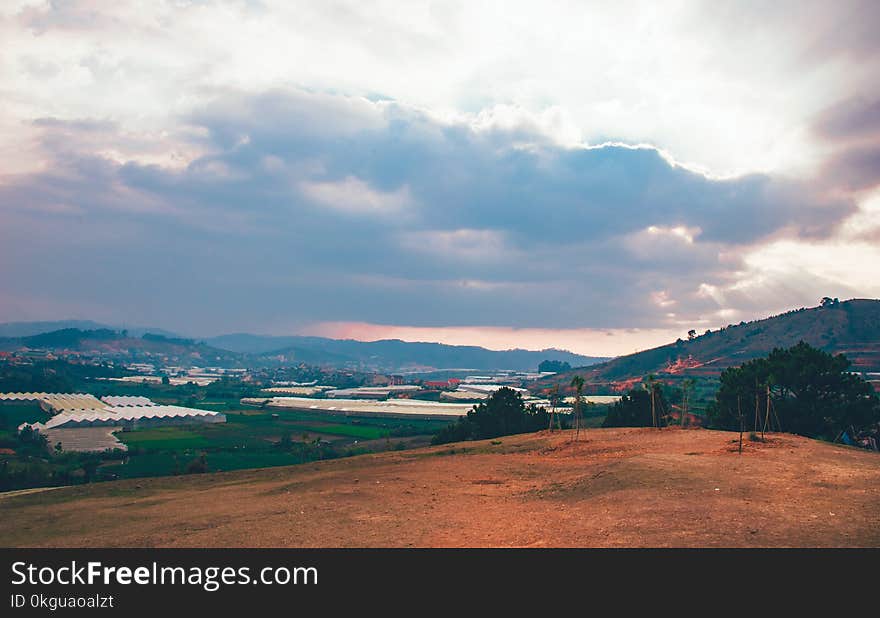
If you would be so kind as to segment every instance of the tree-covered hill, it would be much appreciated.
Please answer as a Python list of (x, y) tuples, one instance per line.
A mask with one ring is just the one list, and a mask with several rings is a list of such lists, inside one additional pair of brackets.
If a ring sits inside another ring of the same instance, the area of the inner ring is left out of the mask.
[(725, 368), (740, 365), (749, 360), (767, 355), (775, 348), (787, 348), (803, 341), (816, 348), (834, 354), (844, 353), (852, 363), (852, 370), (859, 372), (880, 372), (880, 300), (857, 299), (841, 302), (827, 298), (819, 307), (798, 309), (764, 319), (736, 324), (698, 334), (694, 332), (690, 339), (681, 339), (666, 345), (613, 359), (607, 362), (570, 371), (536, 383), (537, 388), (555, 383), (567, 384), (574, 375), (582, 375), (589, 384), (618, 386), (626, 381), (653, 373), (662, 376), (718, 377)]
[(205, 366), (242, 366), (244, 359), (243, 355), (213, 347), (198, 341), (147, 333), (141, 336), (135, 336), (124, 330), (101, 329), (85, 330), (74, 328), (67, 328), (29, 336), (0, 338), (0, 352), (24, 352), (38, 350), (59, 354), (66, 354), (130, 361), (148, 361), (159, 360), (175, 364)]

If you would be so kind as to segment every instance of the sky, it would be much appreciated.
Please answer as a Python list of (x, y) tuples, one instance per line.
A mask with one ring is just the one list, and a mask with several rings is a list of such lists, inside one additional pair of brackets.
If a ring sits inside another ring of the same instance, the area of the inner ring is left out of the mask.
[(0, 11), (0, 321), (75, 319), (160, 327), (194, 336), (239, 332), (471, 343), (497, 349), (558, 347), (592, 355), (621, 355), (705, 330), (817, 303), (822, 296), (880, 298), (880, 36), (880, 4), (870, 1), (458, 2), (386, 2), (6, 0)]

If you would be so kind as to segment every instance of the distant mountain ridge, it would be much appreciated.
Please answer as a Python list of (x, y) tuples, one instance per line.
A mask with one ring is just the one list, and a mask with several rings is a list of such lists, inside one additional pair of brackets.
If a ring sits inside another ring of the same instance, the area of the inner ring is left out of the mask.
[(76, 329), (85, 331), (90, 330), (97, 330), (109, 328), (107, 325), (88, 320), (61, 320), (57, 321), (17, 322), (0, 323), (0, 338), (6, 338), (27, 337), (65, 329)]
[(576, 369), (536, 383), (536, 387), (549, 386), (555, 383), (568, 384), (574, 375), (582, 375), (588, 384), (625, 387), (627, 382), (652, 374), (662, 377), (717, 377), (725, 367), (739, 365), (751, 359), (765, 356), (774, 348), (791, 347), (801, 341), (833, 354), (844, 353), (852, 363), (853, 370), (864, 372), (880, 372), (880, 299), (853, 299), (842, 302), (830, 302), (825, 306), (798, 309), (767, 318), (729, 326), (655, 348), (617, 358), (583, 369)]
[(88, 320), (58, 320), (56, 321), (14, 322), (0, 323), (0, 338), (27, 337), (61, 330), (74, 329), (85, 331), (106, 330), (120, 331), (125, 330), (132, 336), (139, 337), (147, 333), (151, 333), (171, 337), (177, 337), (178, 335), (160, 328), (153, 328), (138, 326), (110, 325)]
[[(368, 371), (393, 372), (411, 370), (451, 369), (535, 371), (543, 360), (565, 361), (574, 366), (585, 366), (607, 359), (580, 355), (556, 349), (536, 351), (518, 349), (499, 351), (473, 346), (454, 346), (437, 343), (419, 343), (390, 340), (366, 342), (305, 336), (278, 337), (244, 334), (235, 334), (196, 340), (147, 332), (137, 337), (131, 330), (122, 331), (105, 327), (95, 322), (83, 322), (99, 328), (83, 329), (71, 327), (24, 336), (0, 337), (0, 350), (12, 350), (24, 348), (77, 351), (97, 351), (112, 355), (129, 357), (166, 355), (189, 360), (192, 364), (250, 365), (257, 366), (300, 363)], [(12, 331), (31, 332), (39, 329), (19, 322)], [(54, 326), (59, 323), (37, 323)]]
[(567, 362), (572, 365), (584, 366), (605, 360), (605, 358), (585, 356), (562, 350), (550, 349), (538, 351), (517, 349), (500, 351), (474, 346), (457, 346), (438, 343), (418, 342), (406, 342), (398, 339), (367, 342), (348, 339), (341, 340), (309, 336), (289, 336), (279, 337), (242, 334), (234, 334), (205, 339), (207, 343), (216, 347), (237, 352), (256, 354), (266, 357), (283, 356), (294, 360), (299, 359), (306, 363), (351, 364), (383, 371), (413, 368), (495, 370), (503, 369), (525, 371), (535, 371), (542, 360), (557, 360)]

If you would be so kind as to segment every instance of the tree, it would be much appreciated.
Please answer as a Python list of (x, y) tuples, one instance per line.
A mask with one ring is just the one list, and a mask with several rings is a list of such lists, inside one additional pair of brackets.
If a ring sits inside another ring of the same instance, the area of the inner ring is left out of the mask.
[(557, 410), (560, 401), (559, 390), (559, 384), (555, 384), (551, 390), (549, 395), (549, 399), (551, 404), (551, 409), (548, 429), (552, 432), (554, 417), (557, 422), (558, 427), (561, 431), (561, 422)]
[(45, 454), (48, 449), (48, 441), (46, 437), (38, 431), (34, 430), (30, 425), (25, 425), (18, 435), (18, 446), (15, 450), (22, 455), (41, 456)]
[(575, 440), (578, 440), (579, 436), (580, 422), (581, 408), (582, 394), (584, 383), (583, 377), (577, 375), (573, 377), (570, 385), (575, 388), (576, 394), (575, 398), (574, 415), (575, 425), (576, 429)]
[(775, 349), (765, 358), (754, 359), (738, 367), (727, 368), (722, 374), (715, 401), (710, 409), (711, 425), (718, 428), (737, 430), (739, 425), (738, 403), (755, 400), (756, 412), (756, 426), (764, 427), (773, 426), (808, 437), (833, 439), (843, 430), (851, 426), (858, 429), (880, 422), (880, 401), (869, 384), (849, 370), (850, 363), (844, 355), (832, 355), (801, 342), (788, 349)]
[(86, 483), (91, 483), (94, 479), (96, 473), (100, 463), (100, 457), (90, 456), (83, 461), (82, 466)]
[(276, 445), (281, 449), (287, 451), (291, 449), (293, 445), (292, 437), (291, 432), (287, 429), (282, 435), (279, 441)]
[(549, 415), (543, 407), (538, 407), (533, 404), (526, 406), (519, 392), (507, 387), (502, 387), (493, 393), (486, 401), (476, 405), (463, 417), (459, 418), (457, 422), (449, 425), (436, 434), (432, 440), (432, 444), (441, 444), (460, 441), (486, 439), (507, 435), (537, 431), (543, 429), (548, 425)]
[(571, 370), (571, 366), (568, 362), (556, 360), (544, 360), (539, 364), (538, 369), (539, 372), (549, 372), (558, 373)]
[(185, 470), (186, 474), (193, 474), (206, 473), (208, 470), (207, 462), (205, 453), (202, 453), (199, 457), (189, 462)]
[(643, 382), (643, 388), (648, 391), (650, 396), (651, 410), (652, 426), (659, 428), (659, 424), (656, 409), (657, 411), (657, 392), (656, 394), (658, 384), (653, 374), (649, 374), (645, 382)]
[(693, 391), (695, 383), (693, 379), (687, 377), (682, 384), (682, 402), (680, 414), (680, 427), (685, 427), (689, 412), (690, 396)]
[[(650, 390), (644, 389), (632, 389), (621, 397), (609, 410), (603, 423), (602, 427), (650, 427), (654, 425)], [(665, 407), (665, 401), (662, 390), (658, 388), (655, 392), (655, 405), (660, 408)]]
[(693, 329), (692, 329), (688, 331), (688, 340), (692, 340), (696, 338), (696, 331)]

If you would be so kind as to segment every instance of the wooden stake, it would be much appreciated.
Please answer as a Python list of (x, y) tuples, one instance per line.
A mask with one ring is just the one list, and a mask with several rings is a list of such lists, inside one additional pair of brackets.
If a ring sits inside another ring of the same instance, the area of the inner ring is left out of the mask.
[(743, 440), (743, 418), (741, 406), (741, 397), (739, 394), (737, 398), (738, 408), (738, 412), (740, 424), (739, 449), (739, 454), (743, 453), (742, 452)]
[(556, 408), (558, 397), (558, 385), (555, 385), (550, 394), (551, 398), (551, 411), (548, 430), (552, 432), (553, 423), (554, 417), (556, 414)]
[(754, 432), (757, 432), (758, 428), (759, 412), (759, 403), (758, 382), (756, 378), (755, 393), (755, 413), (754, 428)]
[(575, 441), (579, 440), (580, 419), (581, 401), (584, 382), (580, 376), (576, 376), (572, 379), (571, 386), (575, 387), (576, 391), (575, 408), (574, 408), (576, 432), (575, 437)]
[[(764, 423), (762, 429), (762, 441), (764, 438), (764, 433), (768, 430), (769, 420), (769, 405), (765, 413), (765, 418)], [(769, 400), (769, 384), (767, 387), (768, 397), (768, 402)]]
[[(776, 410), (775, 406), (772, 406), (773, 416), (776, 420), (777, 426), (777, 431), (782, 432), (782, 428), (781, 423)], [(767, 396), (767, 400), (768, 412), (771, 407), (771, 391), (769, 385), (768, 386)]]

